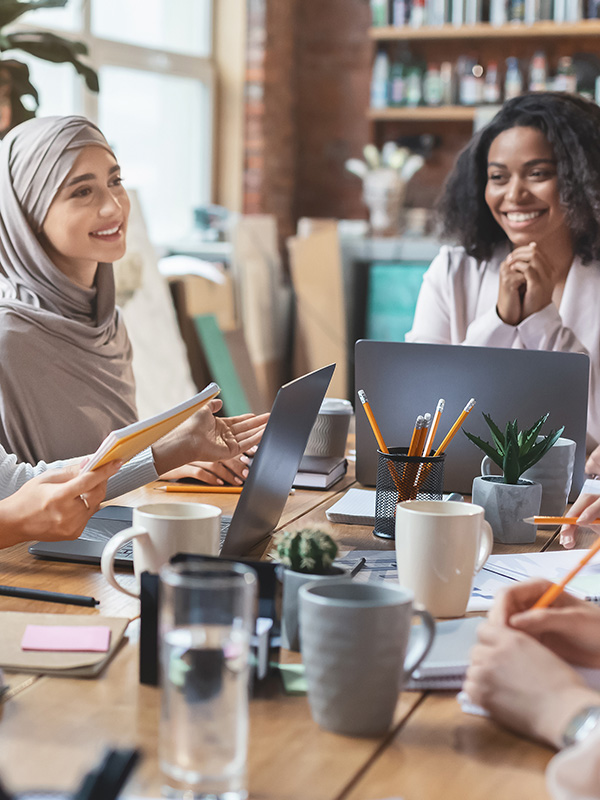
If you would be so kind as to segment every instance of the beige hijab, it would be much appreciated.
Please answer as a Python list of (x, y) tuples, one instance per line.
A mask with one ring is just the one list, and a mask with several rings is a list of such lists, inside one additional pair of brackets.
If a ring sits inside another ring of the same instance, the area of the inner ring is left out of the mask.
[(92, 144), (111, 150), (98, 128), (83, 117), (49, 117), (30, 120), (14, 128), (0, 144), (0, 444), (23, 460), (35, 463), (93, 452), (109, 431), (136, 420), (130, 340), (116, 305), (112, 264), (99, 263), (94, 286), (89, 289), (76, 285), (53, 264), (37, 238), (51, 203), (82, 148)]

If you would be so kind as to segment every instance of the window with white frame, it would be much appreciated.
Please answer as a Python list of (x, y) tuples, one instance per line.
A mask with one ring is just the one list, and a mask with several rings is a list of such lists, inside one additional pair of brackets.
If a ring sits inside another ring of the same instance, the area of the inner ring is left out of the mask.
[(193, 208), (211, 201), (211, 179), (214, 76), (212, 53), (212, 0), (71, 0), (65, 8), (39, 10), (23, 15), (15, 28), (45, 29), (85, 42), (89, 49), (89, 62), (99, 72), (100, 92), (97, 96), (88, 90), (71, 65), (55, 65), (17, 51), (5, 55), (28, 63), (32, 82), (40, 94), (39, 116), (80, 113), (97, 122), (116, 153), (121, 165), (125, 186), (138, 190), (151, 239), (157, 244), (169, 244), (186, 235), (193, 225)]

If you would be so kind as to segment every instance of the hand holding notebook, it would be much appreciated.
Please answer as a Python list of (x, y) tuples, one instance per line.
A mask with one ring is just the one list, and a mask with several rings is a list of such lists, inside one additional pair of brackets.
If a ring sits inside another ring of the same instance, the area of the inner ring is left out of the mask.
[(181, 403), (162, 413), (111, 432), (105, 439), (83, 468), (83, 472), (91, 471), (104, 464), (117, 459), (126, 462), (142, 451), (156, 442), (217, 396), (220, 390), (219, 386), (215, 383), (211, 383), (199, 393), (185, 402)]

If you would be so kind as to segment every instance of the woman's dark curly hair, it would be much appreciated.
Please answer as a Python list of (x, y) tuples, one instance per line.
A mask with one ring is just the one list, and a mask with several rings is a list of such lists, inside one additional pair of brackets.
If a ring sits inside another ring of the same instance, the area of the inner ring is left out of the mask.
[(488, 259), (498, 243), (507, 241), (507, 236), (494, 219), (485, 201), (488, 151), (492, 142), (502, 131), (519, 126), (536, 128), (543, 133), (552, 147), (557, 164), (557, 175), (560, 199), (571, 234), (574, 252), (585, 263), (600, 259), (600, 108), (594, 103), (577, 96), (555, 92), (537, 92), (520, 96), (505, 103), (493, 120), (475, 136), (460, 154), (446, 182), (438, 207), (444, 238), (457, 241), (473, 256), (479, 260)]

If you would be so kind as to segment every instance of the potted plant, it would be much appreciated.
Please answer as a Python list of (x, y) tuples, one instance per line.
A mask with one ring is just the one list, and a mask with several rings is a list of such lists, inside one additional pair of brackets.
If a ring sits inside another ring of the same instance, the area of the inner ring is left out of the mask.
[(504, 434), (488, 415), (483, 414), (492, 436), (492, 444), (466, 431), (465, 435), (502, 469), (502, 476), (484, 475), (474, 478), (472, 493), (472, 502), (484, 508), (485, 516), (492, 528), (495, 540), (504, 543), (527, 543), (535, 541), (537, 527), (523, 522), (524, 518), (539, 514), (542, 491), (541, 484), (521, 478), (522, 474), (541, 459), (561, 436), (565, 426), (545, 436), (539, 434), (548, 417), (547, 413), (528, 429), (519, 432), (517, 419), (507, 422)]
[(346, 577), (348, 573), (344, 568), (332, 565), (338, 551), (337, 544), (325, 530), (316, 527), (280, 532), (274, 538), (274, 549), (269, 556), (281, 564), (283, 569), (282, 632), (282, 645), (287, 649), (299, 651), (298, 623), (298, 589), (306, 582), (327, 578)]
[[(98, 74), (85, 60), (88, 52), (86, 43), (59, 36), (47, 31), (5, 31), (6, 27), (15, 22), (19, 17), (27, 12), (44, 8), (65, 7), (69, 0), (0, 0), (0, 52), (11, 51), (19, 49), (38, 58), (56, 63), (71, 63), (76, 71), (82, 76), (88, 88), (95, 93), (99, 91)], [(0, 58), (0, 138), (18, 124), (34, 117), (39, 104), (38, 92), (31, 83), (27, 65), (17, 60)]]

